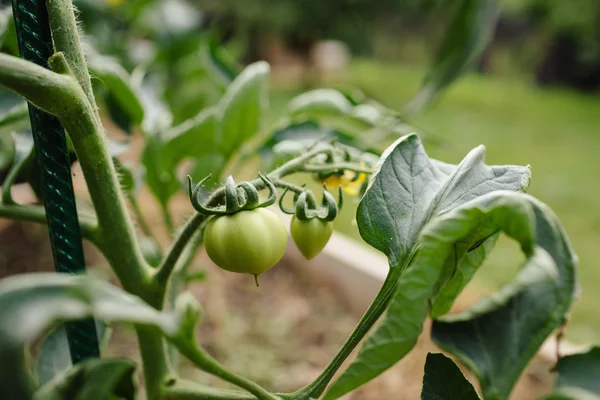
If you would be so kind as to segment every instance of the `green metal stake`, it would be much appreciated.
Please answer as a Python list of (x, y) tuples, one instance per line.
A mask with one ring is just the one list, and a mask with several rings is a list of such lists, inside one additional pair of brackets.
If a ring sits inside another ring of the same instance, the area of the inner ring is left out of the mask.
[[(45, 207), (56, 272), (75, 273), (85, 272), (85, 262), (73, 188), (72, 184), (69, 157), (64, 129), (57, 118), (29, 104), (29, 111), (37, 161), (41, 176), (41, 191)], [(19, 48), (22, 58), (48, 68), (48, 59), (54, 53), (45, 0), (12, 0), (13, 11)], [(73, 363), (92, 357), (99, 357), (98, 339), (94, 319), (86, 319), (65, 324), (71, 357)]]

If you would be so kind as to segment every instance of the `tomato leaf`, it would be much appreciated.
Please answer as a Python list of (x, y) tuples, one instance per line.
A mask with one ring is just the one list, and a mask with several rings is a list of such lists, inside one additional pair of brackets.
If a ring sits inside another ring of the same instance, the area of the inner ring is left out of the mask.
[(218, 105), (218, 109), (221, 114), (221, 129), (216, 141), (218, 151), (225, 159), (229, 159), (233, 153), (251, 138), (259, 132), (262, 117), (267, 106), (267, 80), (269, 72), (269, 65), (264, 62), (257, 62), (245, 68), (230, 85)]
[[(64, 325), (61, 325), (45, 336), (40, 345), (37, 363), (37, 375), (40, 385), (44, 385), (48, 383), (58, 375), (65, 372), (72, 367), (72, 363), (66, 331)], [(106, 343), (106, 337), (111, 336), (107, 333), (110, 329), (102, 321), (95, 321), (98, 338), (98, 342), (102, 345)]]
[(0, 385), (6, 398), (30, 398), (32, 386), (32, 382), (26, 371), (26, 364), (24, 356), (24, 347), (26, 343), (31, 343), (56, 324), (67, 320), (80, 319), (92, 316), (101, 320), (132, 323), (157, 327), (166, 334), (173, 335), (178, 331), (180, 319), (177, 314), (157, 311), (137, 297), (131, 295), (112, 285), (85, 277), (54, 273), (37, 273), (20, 275), (4, 279), (0, 283), (0, 350)]
[(292, 99), (288, 105), (288, 111), (291, 117), (305, 116), (334, 115), (346, 114), (352, 111), (353, 105), (343, 94), (336, 90), (330, 89), (316, 89), (299, 95)]
[(389, 259), (390, 267), (404, 269), (413, 255), (421, 231), (430, 220), (484, 194), (497, 190), (507, 190), (518, 191), (526, 189), (529, 184), (530, 172), (528, 167), (514, 166), (488, 166), (484, 164), (485, 147), (481, 146), (474, 149), (457, 165), (448, 164), (429, 158), (416, 134), (412, 134), (399, 139), (385, 151), (372, 176), (366, 193), (358, 207), (357, 220), (361, 236), (367, 243), (384, 253)]
[(79, 363), (64, 374), (58, 377), (35, 393), (34, 400), (57, 400), (70, 399), (74, 400), (113, 399), (135, 400), (136, 387), (134, 376), (136, 367), (133, 361), (126, 359), (90, 359)]
[(421, 400), (479, 400), (480, 398), (470, 382), (466, 378), (460, 369), (451, 359), (440, 353), (429, 353), (426, 359)]
[(477, 375), (485, 399), (508, 398), (513, 387), (524, 368), (550, 334), (562, 324), (576, 294), (575, 273), (576, 257), (556, 216), (542, 203), (527, 195), (502, 192), (497, 192), (476, 200), (440, 218), (427, 227), (423, 235), (429, 238), (421, 243), (424, 262), (417, 265), (427, 269), (426, 262), (434, 263), (435, 258), (446, 264), (454, 264), (456, 243), (471, 242), (480, 235), (481, 227), (489, 229), (495, 225), (519, 243), (526, 258), (526, 262), (512, 282), (506, 285), (498, 292), (483, 299), (464, 312), (434, 321), (432, 328), (432, 340), (442, 348), (454, 355)]
[(406, 115), (414, 114), (420, 111), (428, 104), (447, 86), (451, 83), (478, 60), (485, 50), (490, 41), (499, 14), (499, 10), (496, 0), (462, 0), (458, 7), (448, 28), (441, 45), (420, 90), (407, 106), (405, 111)]
[(549, 396), (544, 398), (546, 400), (557, 399), (572, 400), (596, 400), (600, 399), (600, 382), (598, 378), (600, 375), (600, 347), (596, 346), (583, 353), (574, 354), (560, 358), (557, 366), (558, 376), (556, 383), (555, 392)]
[[(436, 294), (440, 286), (436, 267), (448, 280), (454, 273), (435, 264), (422, 271), (411, 266), (423, 245), (421, 238), (423, 229), (432, 221), (466, 203), (494, 191), (505, 190), (517, 192), (525, 189), (529, 183), (530, 173), (528, 167), (514, 166), (488, 166), (484, 164), (485, 147), (481, 146), (471, 151), (459, 165), (452, 165), (428, 158), (417, 135), (413, 134), (399, 139), (385, 151), (371, 178), (367, 190), (358, 207), (357, 220), (361, 236), (367, 243), (386, 254), (390, 265), (390, 273), (381, 291), (390, 297), (379, 300), (387, 302), (394, 295), (388, 313), (374, 333), (366, 340), (356, 359), (331, 387), (325, 399), (335, 399), (375, 377), (406, 355), (414, 345), (422, 329), (422, 324), (429, 311), (429, 299)], [(483, 238), (493, 241), (494, 229), (483, 232), (476, 242), (462, 244), (456, 249), (460, 270), (465, 275), (481, 263), (491, 243), (478, 246), (466, 257), (470, 249)], [(403, 296), (412, 299), (407, 307)]]
[(358, 147), (373, 148), (373, 141), (379, 142), (388, 137), (395, 138), (414, 130), (402, 121), (395, 112), (374, 101), (366, 101), (360, 104), (355, 104), (349, 100), (347, 96), (334, 89), (317, 89), (300, 94), (289, 102), (286, 116), (283, 120), (282, 126), (292, 126), (304, 123), (312, 123), (318, 125), (321, 129), (342, 135), (348, 144), (353, 144)]
[(153, 193), (162, 203), (166, 204), (172, 195), (181, 187), (176, 174), (178, 165), (186, 159), (195, 160), (194, 165), (190, 173), (195, 180), (203, 178), (209, 173), (218, 178), (227, 162), (244, 145), (258, 133), (266, 105), (266, 87), (269, 69), (268, 64), (259, 62), (249, 66), (237, 76), (217, 105), (205, 109), (194, 117), (169, 130), (164, 136), (157, 135), (147, 140), (143, 160), (146, 170), (148, 183)]

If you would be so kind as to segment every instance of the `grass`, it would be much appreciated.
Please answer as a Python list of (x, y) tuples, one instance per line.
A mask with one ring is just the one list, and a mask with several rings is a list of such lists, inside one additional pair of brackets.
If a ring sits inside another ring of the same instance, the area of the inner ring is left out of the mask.
[[(600, 98), (562, 90), (550, 90), (537, 88), (524, 82), (484, 76), (468, 76), (449, 89), (437, 102), (411, 123), (422, 133), (440, 139), (440, 145), (426, 145), (429, 155), (443, 161), (457, 163), (475, 146), (482, 144), (487, 146), (487, 164), (515, 164), (532, 166), (532, 182), (528, 192), (545, 202), (554, 210), (563, 223), (580, 260), (580, 280), (583, 292), (575, 306), (567, 333), (570, 340), (577, 342), (600, 342), (600, 314), (596, 311), (600, 300), (600, 269), (597, 259), (600, 252)], [(380, 64), (370, 61), (358, 61), (353, 64), (345, 75), (325, 84), (332, 85), (342, 82), (357, 86), (369, 96), (394, 109), (400, 110), (417, 90), (425, 72), (422, 68)], [(507, 240), (501, 240), (493, 254), (476, 277), (473, 289), (484, 293), (511, 279), (523, 260), (517, 245)], [(357, 228), (351, 224), (354, 212), (348, 206), (338, 222), (338, 229), (354, 237), (358, 237)], [(277, 104), (290, 96), (289, 91), (277, 93), (274, 99)]]

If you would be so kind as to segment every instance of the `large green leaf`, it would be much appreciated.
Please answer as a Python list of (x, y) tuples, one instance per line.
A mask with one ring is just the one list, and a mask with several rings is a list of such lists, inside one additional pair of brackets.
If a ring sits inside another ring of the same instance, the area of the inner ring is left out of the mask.
[(269, 69), (268, 64), (261, 62), (250, 65), (242, 71), (227, 89), (223, 97), (217, 105), (203, 110), (196, 116), (176, 126), (164, 135), (152, 139), (147, 142), (143, 160), (146, 170), (148, 183), (152, 191), (162, 203), (166, 204), (172, 195), (181, 187), (176, 174), (177, 168), (183, 160), (190, 159), (196, 161), (191, 173), (195, 179), (202, 178), (209, 173), (219, 177), (228, 160), (246, 143), (258, 133), (266, 105), (266, 87)]
[(448, 164), (429, 158), (416, 134), (411, 134), (399, 139), (385, 151), (371, 178), (367, 191), (360, 203), (357, 213), (357, 220), (362, 238), (369, 244), (382, 252), (388, 257), (391, 268), (404, 269), (413, 256), (421, 230), (434, 217), (445, 213), (473, 199), (495, 190), (505, 190), (520, 191), (526, 189), (529, 184), (530, 172), (528, 167), (514, 166), (488, 166), (484, 164), (485, 149), (482, 145), (474, 149), (457, 165)]
[(563, 357), (559, 359), (557, 370), (558, 374), (555, 393), (544, 399), (547, 400), (553, 399), (578, 400), (596, 400), (600, 399), (600, 347), (596, 346), (584, 353), (575, 354)]
[(164, 156), (166, 170), (172, 172), (172, 179), (176, 180), (174, 172), (178, 164), (183, 160), (187, 158), (198, 160), (206, 156), (215, 155), (225, 160), (227, 156), (218, 151), (218, 137), (220, 133), (220, 121), (218, 110), (210, 108), (199, 114), (195, 117), (179, 125), (170, 131), (164, 140), (164, 147), (162, 152)]
[(336, 90), (332, 89), (318, 89), (306, 92), (297, 96), (291, 100), (288, 106), (288, 111), (291, 117), (303, 116), (308, 117), (317, 117), (322, 115), (327, 116), (331, 115), (348, 114), (352, 111), (353, 105), (343, 94)]
[(496, 0), (461, 0), (449, 25), (441, 45), (420, 90), (405, 110), (409, 114), (413, 114), (421, 110), (436, 97), (436, 95), (476, 62), (485, 50), (491, 39), (499, 13), (499, 9)]
[(483, 299), (464, 312), (434, 321), (432, 329), (432, 338), (440, 347), (453, 354), (473, 371), (479, 379), (485, 399), (506, 399), (524, 368), (550, 334), (563, 323), (576, 293), (575, 273), (576, 257), (557, 218), (544, 204), (527, 195), (499, 192), (485, 196), (441, 217), (428, 226), (424, 234), (430, 239), (422, 243), (422, 253), (430, 253), (430, 263), (435, 258), (454, 263), (456, 243), (471, 242), (478, 236), (482, 226), (488, 227), (495, 225), (519, 243), (527, 259), (516, 278), (498, 292)]
[(107, 283), (80, 276), (74, 276), (66, 274), (39, 273), (37, 274), (25, 274), (5, 279), (0, 282), (0, 346), (0, 385), (3, 389), (3, 397), (9, 399), (29, 399), (32, 392), (33, 383), (26, 371), (26, 364), (24, 356), (24, 346), (38, 338), (53, 325), (67, 320), (80, 319), (92, 316), (101, 320), (126, 322), (157, 327), (168, 335), (173, 335), (178, 331), (180, 318), (175, 314), (159, 312), (139, 299)]
[(317, 125), (323, 130), (335, 132), (353, 139), (353, 143), (349, 143), (347, 137), (345, 142), (364, 148), (374, 148), (376, 143), (383, 142), (389, 137), (396, 138), (415, 130), (402, 121), (395, 112), (378, 103), (370, 101), (355, 105), (342, 93), (333, 89), (316, 89), (302, 94), (292, 99), (288, 105), (287, 113), (281, 124), (283, 128), (309, 122)]
[(458, 366), (449, 358), (440, 353), (429, 353), (426, 358), (425, 371), (421, 396), (421, 400), (479, 400), (480, 398), (470, 382), (465, 377)]
[(135, 399), (136, 387), (134, 379), (135, 365), (133, 361), (126, 359), (90, 359), (79, 363), (64, 374), (58, 377), (35, 393), (34, 400), (102, 400), (112, 399), (131, 400)]
[(261, 119), (267, 106), (267, 80), (269, 72), (269, 65), (264, 62), (257, 62), (245, 68), (230, 85), (218, 105), (221, 116), (221, 129), (216, 141), (218, 152), (227, 159), (247, 141), (259, 132)]
[(488, 238), (482, 238), (483, 230), (479, 235), (484, 241), (479, 248), (472, 251), (468, 251), (460, 262), (460, 268), (446, 270), (446, 276), (441, 277), (441, 281), (446, 282), (439, 292), (435, 297), (430, 314), (431, 318), (436, 318), (445, 314), (449, 311), (457, 297), (471, 280), (479, 267), (487, 257), (494, 247), (499, 234), (494, 234)]
[[(430, 221), (488, 193), (500, 190), (520, 191), (528, 187), (530, 174), (528, 167), (514, 166), (488, 166), (484, 164), (485, 147), (481, 146), (471, 151), (459, 165), (446, 164), (428, 157), (418, 137), (413, 134), (399, 139), (385, 151), (371, 178), (368, 188), (357, 209), (357, 220), (361, 236), (367, 243), (386, 254), (390, 265), (390, 272), (376, 300), (378, 312), (382, 313), (390, 299), (394, 296), (386, 317), (362, 347), (356, 359), (332, 386), (325, 398), (335, 399), (372, 379), (406, 355), (412, 349), (422, 329), (422, 325), (429, 311), (429, 301), (438, 291), (442, 282), (452, 277), (457, 266), (459, 272), (466, 276), (483, 261), (484, 256), (495, 239), (495, 229), (484, 230), (479, 237), (471, 242), (458, 244), (455, 249), (457, 265), (430, 265), (425, 268), (414, 266), (424, 244), (422, 231)], [(380, 315), (366, 315), (365, 317), (374, 318)]]

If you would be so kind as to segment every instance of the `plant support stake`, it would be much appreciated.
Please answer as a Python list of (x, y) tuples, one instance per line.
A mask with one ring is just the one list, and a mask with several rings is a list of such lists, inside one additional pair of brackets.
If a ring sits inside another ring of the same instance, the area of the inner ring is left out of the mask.
[[(65, 133), (61, 124), (57, 118), (33, 106), (28, 104), (37, 162), (40, 172), (43, 198), (56, 271), (74, 274), (86, 271), (81, 235), (71, 177), (70, 162)], [(48, 68), (48, 59), (54, 53), (45, 0), (12, 0), (14, 18), (20, 54), (22, 58)], [(99, 356), (98, 341), (94, 319), (87, 319), (65, 324), (71, 357), (73, 364), (87, 358)]]

